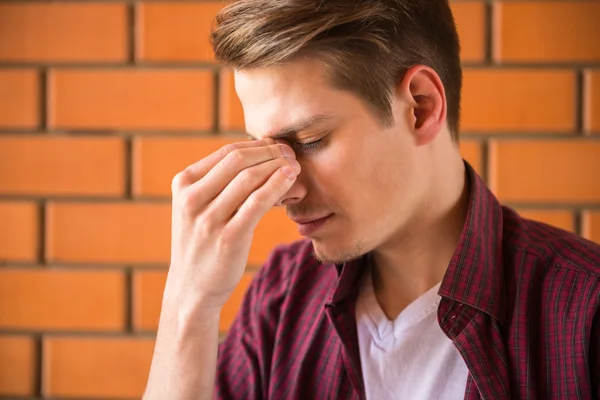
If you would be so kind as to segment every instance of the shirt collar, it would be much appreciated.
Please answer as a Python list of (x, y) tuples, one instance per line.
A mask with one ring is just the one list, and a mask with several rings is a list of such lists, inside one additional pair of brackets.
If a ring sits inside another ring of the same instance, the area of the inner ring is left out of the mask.
[[(504, 314), (502, 298), (503, 279), (502, 266), (502, 210), (500, 204), (471, 166), (465, 161), (466, 174), (469, 187), (469, 201), (466, 219), (457, 246), (440, 287), (439, 295), (468, 305), (484, 312), (501, 321)], [(347, 263), (335, 264), (338, 277), (338, 284), (330, 300), (332, 304), (357, 295), (359, 279), (373, 257), (369, 253), (358, 259)]]
[(504, 282), (502, 264), (502, 234), (503, 230), (502, 215), (502, 206), (469, 164), (465, 162), (470, 194), (466, 220), (461, 233), (457, 247), (452, 257), (438, 293), (442, 296), (468, 305), (484, 312), (502, 322), (504, 315), (504, 305), (502, 293)]
[(330, 300), (331, 303), (337, 303), (342, 301), (349, 297), (353, 299), (355, 298), (358, 291), (358, 283), (363, 273), (366, 269), (371, 261), (371, 253), (367, 253), (367, 254), (353, 261), (345, 263), (335, 264), (338, 277), (338, 284)]

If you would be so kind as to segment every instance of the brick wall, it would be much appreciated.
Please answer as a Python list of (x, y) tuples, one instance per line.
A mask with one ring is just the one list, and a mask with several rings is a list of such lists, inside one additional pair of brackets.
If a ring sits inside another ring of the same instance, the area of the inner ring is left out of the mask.
[[(242, 113), (232, 86), (232, 75), (215, 64), (206, 38), (212, 17), (221, 6), (219, 2), (189, 1), (184, 2), (90, 1), (40, 2), (0, 0), (0, 398), (139, 398), (146, 382), (169, 255), (170, 180), (176, 172), (230, 141), (241, 140)], [(462, 151), (501, 199), (530, 217), (600, 240), (600, 2), (569, 1), (497, 2), (481, 0), (452, 3), (462, 40), (465, 79), (462, 130)], [(298, 238), (295, 228), (286, 220), (284, 210), (274, 210), (261, 222), (251, 251), (249, 271), (224, 312), (220, 329), (226, 332), (251, 276), (275, 244)]]

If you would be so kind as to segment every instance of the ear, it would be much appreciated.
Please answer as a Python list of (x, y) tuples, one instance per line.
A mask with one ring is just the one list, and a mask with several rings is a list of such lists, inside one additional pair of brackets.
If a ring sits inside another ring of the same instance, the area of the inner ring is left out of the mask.
[(407, 120), (409, 128), (414, 135), (417, 145), (426, 145), (435, 139), (445, 126), (447, 109), (446, 102), (445, 90), (439, 75), (432, 69), (426, 66), (418, 65), (409, 69), (404, 76), (398, 89), (400, 97), (408, 103), (408, 116)]

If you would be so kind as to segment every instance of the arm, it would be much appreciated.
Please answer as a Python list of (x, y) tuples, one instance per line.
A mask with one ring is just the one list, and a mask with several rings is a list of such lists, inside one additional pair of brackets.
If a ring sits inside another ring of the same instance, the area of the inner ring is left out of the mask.
[(178, 174), (173, 181), (171, 261), (164, 293), (157, 338), (144, 400), (210, 399), (214, 394), (218, 344), (218, 329), (221, 310), (244, 274), (255, 228), (262, 216), (281, 199), (293, 184), (300, 169), (292, 149), (285, 145), (268, 140), (242, 143), (226, 146)]
[[(275, 333), (273, 328), (276, 324), (276, 316), (267, 310), (276, 310), (282, 296), (269, 296), (278, 292), (272, 287), (281, 285), (276, 279), (280, 269), (277, 263), (277, 251), (274, 251), (265, 265), (256, 275), (250, 284), (234, 321), (226, 337), (217, 347), (218, 339), (219, 312), (200, 314), (196, 320), (198, 325), (172, 333), (170, 327), (177, 325), (166, 321), (161, 335), (157, 335), (157, 348), (164, 348), (172, 356), (166, 356), (176, 362), (171, 368), (181, 372), (174, 383), (162, 383), (167, 387), (190, 387), (195, 384), (204, 393), (210, 393), (214, 387), (214, 399), (263, 399), (267, 390), (269, 363), (271, 358)], [(160, 370), (163, 364), (155, 363), (156, 371), (151, 371), (151, 376), (162, 377), (169, 376), (168, 371)], [(200, 362), (210, 363), (217, 367), (209, 370), (199, 368)], [(192, 394), (178, 393), (181, 398), (193, 398)], [(266, 293), (262, 290), (266, 286), (272, 288)], [(170, 340), (180, 335), (180, 339)], [(165, 313), (165, 319), (171, 314)]]
[(166, 311), (162, 313), (155, 346), (154, 354), (144, 399), (208, 399), (214, 385), (218, 343), (220, 310), (216, 309), (211, 311), (197, 312), (194, 318), (195, 323), (173, 317), (174, 313)]

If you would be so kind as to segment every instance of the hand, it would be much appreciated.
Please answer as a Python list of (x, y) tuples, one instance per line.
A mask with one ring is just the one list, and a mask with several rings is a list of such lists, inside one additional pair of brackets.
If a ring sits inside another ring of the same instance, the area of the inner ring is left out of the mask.
[(244, 142), (228, 145), (177, 174), (172, 182), (172, 233), (171, 262), (163, 300), (163, 312), (165, 307), (178, 314), (178, 319), (187, 319), (201, 307), (220, 311), (241, 279), (245, 270), (255, 227), (260, 219), (292, 186), (300, 169), (291, 146), (268, 139), (263, 141)]

